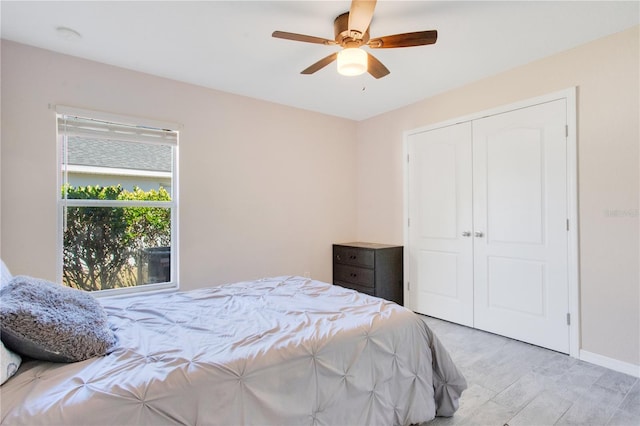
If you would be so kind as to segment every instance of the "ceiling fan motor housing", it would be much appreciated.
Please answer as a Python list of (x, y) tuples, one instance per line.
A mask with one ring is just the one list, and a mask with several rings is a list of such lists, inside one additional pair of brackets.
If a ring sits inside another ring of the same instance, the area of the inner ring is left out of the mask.
[(367, 43), (370, 38), (369, 28), (367, 28), (366, 32), (359, 37), (353, 37), (348, 28), (349, 20), (349, 12), (345, 12), (337, 17), (334, 21), (334, 26), (335, 42), (344, 47), (358, 47)]

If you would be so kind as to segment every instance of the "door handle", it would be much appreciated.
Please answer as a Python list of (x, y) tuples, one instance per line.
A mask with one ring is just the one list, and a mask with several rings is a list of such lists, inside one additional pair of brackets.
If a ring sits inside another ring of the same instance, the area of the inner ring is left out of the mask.
[(481, 238), (485, 235), (484, 234), (483, 232), (475, 232), (475, 237)]
[(464, 231), (463, 233), (462, 231), (462, 236), (464, 237), (468, 237), (471, 236), (471, 232), (469, 231)]

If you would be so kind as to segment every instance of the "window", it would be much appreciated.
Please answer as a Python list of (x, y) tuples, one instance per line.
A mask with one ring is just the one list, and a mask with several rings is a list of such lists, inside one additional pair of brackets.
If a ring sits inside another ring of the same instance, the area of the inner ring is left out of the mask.
[(60, 161), (59, 209), (60, 215), (59, 250), (60, 274), (63, 285), (88, 291), (115, 293), (177, 287), (177, 215), (178, 207), (176, 190), (177, 172), (178, 126), (61, 107), (56, 107)]

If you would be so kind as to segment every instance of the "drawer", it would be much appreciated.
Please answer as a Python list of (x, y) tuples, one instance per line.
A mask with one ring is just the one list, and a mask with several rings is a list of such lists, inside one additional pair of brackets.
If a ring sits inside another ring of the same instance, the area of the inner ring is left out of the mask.
[(346, 265), (335, 264), (334, 267), (334, 283), (340, 282), (349, 283), (362, 287), (370, 288), (374, 288), (374, 270), (370, 269), (354, 267)]
[(335, 263), (373, 268), (375, 263), (375, 254), (373, 250), (339, 246), (334, 246), (333, 251)]
[(341, 282), (337, 280), (334, 284), (342, 287), (358, 291), (358, 292), (373, 296), (376, 296), (374, 288), (366, 287), (364, 287), (350, 283)]

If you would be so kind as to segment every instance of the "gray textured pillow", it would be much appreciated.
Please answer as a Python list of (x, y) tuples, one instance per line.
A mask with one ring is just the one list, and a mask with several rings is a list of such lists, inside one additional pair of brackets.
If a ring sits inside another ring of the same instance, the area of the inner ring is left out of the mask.
[(114, 332), (108, 326), (107, 317), (101, 305), (89, 293), (55, 284), (45, 280), (22, 276), (17, 276), (0, 289), (0, 330), (2, 342), (10, 349), (20, 354), (42, 360), (56, 362), (73, 362), (104, 355), (116, 344)]

